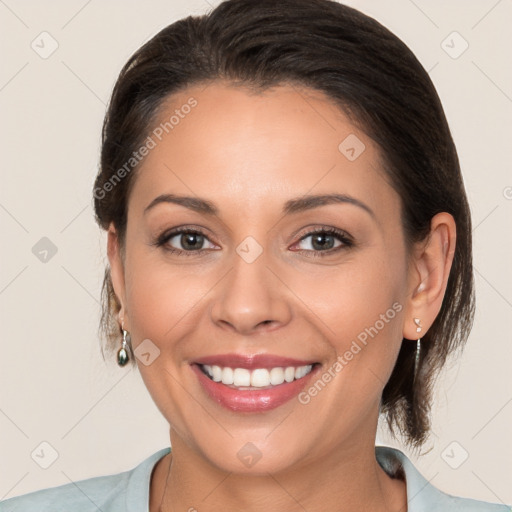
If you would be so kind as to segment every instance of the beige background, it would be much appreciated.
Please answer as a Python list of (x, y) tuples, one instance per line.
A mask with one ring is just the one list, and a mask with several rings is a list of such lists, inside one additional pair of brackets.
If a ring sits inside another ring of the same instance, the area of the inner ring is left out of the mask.
[[(168, 446), (167, 424), (154, 405), (137, 372), (103, 363), (96, 334), (105, 240), (93, 220), (91, 189), (99, 153), (100, 128), (107, 100), (121, 66), (140, 45), (166, 25), (186, 15), (204, 13), (218, 2), (202, 0), (128, 1), (40, 1), (0, 0), (2, 64), (0, 71), (1, 159), (0, 223), (2, 238), (0, 286), (1, 341), (0, 374), (0, 499), (93, 476), (128, 470), (158, 449)], [(510, 64), (512, 2), (506, 1), (353, 0), (349, 3), (382, 22), (410, 46), (432, 77), (442, 99), (458, 148), (473, 215), (474, 229), (474, 253), (478, 309), (474, 328), (463, 357), (449, 366), (437, 388), (432, 437), (420, 459), (410, 456), (430, 482), (449, 493), (491, 501), (512, 503), (512, 378), (512, 338), (510, 326), (512, 302), (512, 180), (511, 165), (512, 71)], [(43, 236), (50, 239), (58, 251), (43, 263), (31, 250)], [(59, 46), (46, 60), (31, 47), (32, 41), (39, 52), (50, 51), (53, 38)], [(401, 447), (381, 432), (378, 441)], [(51, 462), (52, 449), (59, 457), (45, 470), (39, 465)], [(454, 59), (466, 42), (470, 45), (464, 53)]]

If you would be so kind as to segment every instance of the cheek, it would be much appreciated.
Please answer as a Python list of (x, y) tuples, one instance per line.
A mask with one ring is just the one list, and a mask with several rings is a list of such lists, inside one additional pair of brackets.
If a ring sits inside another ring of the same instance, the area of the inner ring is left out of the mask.
[(131, 258), (126, 260), (126, 299), (132, 339), (132, 346), (137, 355), (142, 353), (142, 349), (136, 350), (140, 345), (146, 353), (148, 345), (151, 359), (154, 352), (159, 355), (146, 366), (142, 358), (137, 360), (138, 368), (145, 385), (161, 413), (180, 434), (182, 438), (190, 438), (189, 427), (195, 416), (201, 414), (196, 406), (196, 402), (183, 389), (188, 364), (183, 362), (189, 353), (185, 353), (189, 344), (188, 333), (194, 332), (202, 299), (214, 283), (192, 271), (193, 266), (173, 266), (141, 251), (133, 250)]
[(126, 286), (128, 312), (132, 329), (139, 339), (142, 337), (157, 340), (172, 340), (181, 329), (188, 323), (193, 316), (194, 307), (205, 293), (204, 286), (193, 286), (200, 283), (197, 278), (189, 271), (184, 271), (178, 267), (172, 268), (168, 265), (154, 264), (143, 260), (139, 263), (133, 263)]
[(384, 321), (396, 319), (397, 306), (389, 311), (393, 304), (402, 300), (406, 279), (404, 268), (396, 258), (379, 256), (376, 250), (363, 256), (355, 256), (353, 260), (347, 261), (335, 268), (315, 270), (315, 273), (307, 272), (295, 275), (294, 290), (317, 316), (317, 323), (323, 324), (328, 337), (335, 340), (345, 340), (349, 338), (355, 338), (366, 329), (376, 324), (379, 331), (389, 330), (387, 327), (398, 322), (385, 322), (386, 328), (384, 329), (381, 321), (381, 315), (385, 315)]
[(406, 275), (401, 258), (391, 252), (389, 256), (384, 255), (376, 249), (373, 253), (369, 252), (364, 257), (356, 258), (345, 266), (340, 266), (338, 271), (330, 272), (328, 280), (319, 276), (297, 277), (297, 284), (302, 283), (297, 293), (315, 314), (314, 321), (322, 330), (331, 347), (333, 355), (342, 365), (342, 369), (338, 366), (337, 374), (344, 375), (335, 381), (350, 397), (362, 396), (363, 401), (377, 396), (389, 378), (402, 341), (403, 291), (406, 286)]

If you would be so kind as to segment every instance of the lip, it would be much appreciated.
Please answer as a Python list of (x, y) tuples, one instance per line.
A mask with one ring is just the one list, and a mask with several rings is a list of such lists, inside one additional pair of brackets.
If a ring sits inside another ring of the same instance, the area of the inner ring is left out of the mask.
[(307, 360), (300, 360), (292, 358), (269, 354), (260, 354), (248, 355), (232, 353), (225, 354), (206, 356), (194, 361), (194, 363), (202, 365), (216, 365), (221, 367), (242, 368), (250, 370), (261, 368), (271, 369), (275, 367), (302, 366), (312, 365), (319, 361)]
[[(298, 395), (304, 387), (306, 387), (313, 377), (319, 372), (321, 365), (316, 363), (309, 374), (297, 380), (270, 387), (251, 390), (241, 390), (230, 387), (218, 382), (215, 382), (205, 375), (199, 365), (204, 363), (193, 363), (190, 368), (197, 376), (200, 384), (208, 397), (218, 404), (233, 412), (244, 413), (260, 413), (274, 409), (286, 403)], [(295, 366), (293, 362), (287, 366)], [(239, 368), (247, 366), (234, 366)], [(258, 368), (263, 368), (266, 366), (258, 366)], [(237, 360), (238, 365), (241, 360)], [(290, 358), (285, 360), (292, 361)], [(286, 358), (280, 358), (282, 361)], [(224, 366), (231, 366), (227, 364)]]

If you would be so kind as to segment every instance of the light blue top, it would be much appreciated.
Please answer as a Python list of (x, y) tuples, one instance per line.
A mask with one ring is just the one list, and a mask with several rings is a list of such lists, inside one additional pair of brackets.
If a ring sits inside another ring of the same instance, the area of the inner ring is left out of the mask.
[[(29, 493), (24, 495), (0, 501), (0, 512), (99, 512), (149, 512), (149, 495), (151, 474), (154, 467), (159, 460), (170, 452), (170, 448), (164, 448), (150, 456), (133, 469), (116, 474), (91, 478)], [(403, 452), (392, 447), (376, 446), (376, 457), (379, 463), (390, 476), (394, 476), (402, 468), (406, 483), (408, 506), (408, 512), (457, 512), (461, 511), (488, 512), (512, 512), (512, 507), (501, 504), (495, 504), (449, 495), (437, 489), (422, 476)]]

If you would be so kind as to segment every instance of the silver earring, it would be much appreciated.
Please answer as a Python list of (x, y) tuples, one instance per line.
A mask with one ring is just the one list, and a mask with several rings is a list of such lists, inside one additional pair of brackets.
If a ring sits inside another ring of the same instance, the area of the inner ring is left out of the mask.
[(127, 339), (129, 335), (128, 331), (124, 330), (124, 327), (122, 328), (123, 332), (123, 336), (122, 345), (117, 354), (117, 361), (119, 366), (123, 367), (128, 363), (129, 359), (129, 357), (127, 349)]
[[(419, 364), (420, 355), (421, 347), (421, 338), (417, 338), (417, 342), (414, 371), (414, 380), (416, 379), (417, 371)], [(421, 326), (421, 322), (419, 318), (413, 318), (414, 322), (416, 326), (416, 331), (417, 333), (421, 332), (422, 328)]]

